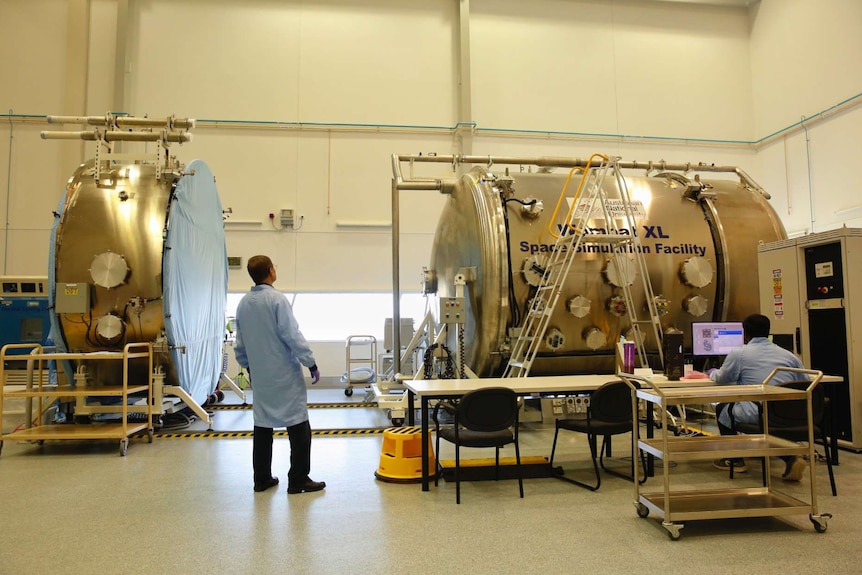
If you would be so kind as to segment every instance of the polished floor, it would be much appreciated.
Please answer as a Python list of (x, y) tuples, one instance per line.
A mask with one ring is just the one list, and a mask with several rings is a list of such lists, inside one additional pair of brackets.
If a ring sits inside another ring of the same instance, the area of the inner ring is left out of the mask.
[[(525, 479), (525, 498), (519, 499), (516, 481), (478, 481), (462, 483), (462, 505), (455, 505), (455, 485), (444, 481), (424, 494), (417, 484), (396, 484), (375, 480), (383, 435), (363, 435), (317, 435), (313, 441), (312, 478), (328, 482), (324, 492), (287, 496), (285, 481), (289, 451), (287, 438), (275, 439), (274, 468), (283, 484), (262, 494), (251, 491), (251, 439), (157, 436), (153, 443), (133, 440), (126, 457), (120, 457), (114, 442), (48, 442), (42, 446), (6, 441), (0, 459), (0, 575), (61, 573), (214, 574), (409, 574), (604, 573), (721, 574), (858, 573), (862, 558), (862, 455), (842, 451), (837, 469), (838, 497), (830, 496), (825, 465), (816, 463), (818, 511), (832, 513), (826, 533), (816, 534), (806, 514), (777, 518), (724, 519), (687, 522), (678, 541), (672, 541), (657, 519), (636, 516), (631, 482), (605, 475), (600, 489), (594, 493), (554, 478)], [(313, 429), (386, 427), (385, 414), (374, 408), (310, 409)], [(673, 482), (721, 488), (729, 483), (727, 475), (703, 462), (677, 465), (670, 471)], [(569, 473), (591, 479), (585, 438), (570, 433), (561, 440), (557, 455)], [(522, 425), (522, 454), (549, 456), (554, 426), (537, 422)], [(213, 430), (243, 429), (251, 420), (248, 410), (216, 410)], [(314, 390), (310, 402), (347, 401), (341, 390)], [(760, 477), (753, 464), (750, 472), (733, 480), (735, 485), (759, 485)], [(776, 478), (776, 486), (805, 497), (808, 484), (787, 484)], [(615, 454), (623, 455), (626, 439), (615, 444)], [(646, 484), (660, 489), (661, 473)], [(629, 462), (614, 458), (607, 464), (627, 467)], [(441, 458), (451, 457), (451, 450), (444, 447)], [(361, 390), (351, 400), (363, 400)]]

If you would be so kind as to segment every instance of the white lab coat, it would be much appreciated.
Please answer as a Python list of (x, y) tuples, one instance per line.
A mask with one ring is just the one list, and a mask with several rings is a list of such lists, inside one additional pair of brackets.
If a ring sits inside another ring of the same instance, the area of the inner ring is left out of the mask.
[(235, 357), (240, 366), (250, 369), (250, 377), (253, 393), (253, 416), (255, 426), (272, 428), (293, 426), (308, 419), (306, 385), (302, 368), (315, 365), (313, 354), (299, 328), (291, 307), (285, 296), (266, 283), (254, 287), (242, 299), (237, 308)]

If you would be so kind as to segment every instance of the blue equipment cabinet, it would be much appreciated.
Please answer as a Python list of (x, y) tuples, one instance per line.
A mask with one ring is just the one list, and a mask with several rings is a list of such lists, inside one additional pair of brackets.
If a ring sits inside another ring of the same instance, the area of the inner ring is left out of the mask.
[(17, 343), (35, 343), (46, 344), (50, 334), (50, 315), (47, 286), (47, 277), (16, 277), (0, 276), (0, 332), (0, 346)]

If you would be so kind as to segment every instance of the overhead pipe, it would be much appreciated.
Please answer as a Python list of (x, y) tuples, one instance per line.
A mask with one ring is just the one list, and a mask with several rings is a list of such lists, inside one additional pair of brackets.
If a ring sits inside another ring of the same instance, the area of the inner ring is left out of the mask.
[(52, 124), (77, 124), (107, 127), (141, 127), (179, 129), (191, 129), (195, 127), (195, 119), (189, 118), (177, 118), (173, 117), (159, 118), (136, 117), (130, 116), (108, 114), (104, 116), (71, 116), (51, 115), (47, 116), (47, 123)]
[(152, 142), (160, 141), (185, 143), (192, 141), (192, 134), (185, 132), (143, 132), (103, 131), (93, 130), (91, 131), (43, 131), (39, 133), (42, 139), (71, 140), (97, 141), (102, 140), (109, 142), (119, 141)]

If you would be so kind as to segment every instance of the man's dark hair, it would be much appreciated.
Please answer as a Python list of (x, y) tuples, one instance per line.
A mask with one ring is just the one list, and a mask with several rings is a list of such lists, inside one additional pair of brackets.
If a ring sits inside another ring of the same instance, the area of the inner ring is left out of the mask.
[(272, 267), (272, 263), (269, 257), (264, 255), (255, 255), (248, 260), (247, 265), (247, 270), (251, 278), (255, 283), (255, 285), (259, 285), (270, 275), (270, 271)]
[(751, 314), (743, 320), (743, 327), (744, 333), (748, 338), (761, 337), (768, 337), (770, 332), (771, 323), (768, 317), (760, 314)]

